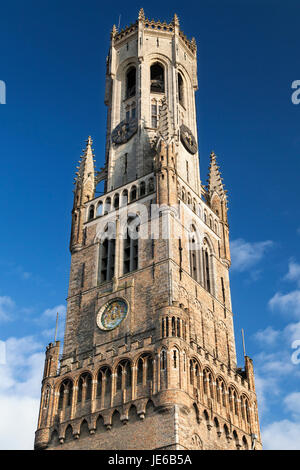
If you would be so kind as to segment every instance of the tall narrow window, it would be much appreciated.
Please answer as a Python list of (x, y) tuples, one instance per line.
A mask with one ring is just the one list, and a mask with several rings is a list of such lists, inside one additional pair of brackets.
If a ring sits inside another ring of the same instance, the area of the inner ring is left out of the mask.
[(138, 267), (138, 247), (139, 225), (139, 217), (132, 217), (128, 219), (127, 224), (127, 228), (126, 237), (124, 240), (124, 251), (123, 270), (124, 274), (136, 270)]
[(190, 258), (190, 271), (191, 277), (197, 281), (198, 281), (198, 258), (197, 260), (198, 254), (196, 240), (196, 233), (195, 228), (196, 227), (192, 226), (189, 246)]
[(157, 105), (156, 103), (152, 103), (151, 108), (151, 127), (153, 128), (157, 128), (158, 122), (157, 109)]
[(184, 92), (183, 79), (181, 74), (179, 72), (178, 75), (178, 94), (179, 102), (183, 107), (184, 105)]
[(164, 92), (164, 88), (165, 90), (164, 83), (164, 68), (160, 64), (156, 62), (151, 66), (150, 71), (151, 89), (150, 87), (151, 92), (165, 93)]
[(189, 184), (189, 165), (187, 160), (186, 162), (186, 173), (187, 181)]
[(99, 253), (99, 278), (100, 282), (108, 281), (112, 279), (114, 275), (115, 263), (115, 228), (114, 224), (109, 224), (106, 228), (103, 239), (100, 244)]
[(130, 67), (126, 75), (126, 99), (133, 97), (136, 93), (136, 68), (134, 67)]
[(202, 258), (203, 272), (204, 288), (209, 292), (211, 292), (211, 278), (210, 265), (209, 254), (206, 240), (204, 240), (204, 244), (206, 244), (206, 247), (202, 249)]

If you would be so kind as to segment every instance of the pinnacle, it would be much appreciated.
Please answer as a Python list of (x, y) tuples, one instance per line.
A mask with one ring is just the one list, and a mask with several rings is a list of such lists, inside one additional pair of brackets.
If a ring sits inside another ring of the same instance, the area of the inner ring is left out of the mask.
[(226, 192), (224, 188), (223, 181), (223, 179), (220, 172), (219, 167), (217, 164), (217, 159), (216, 155), (214, 151), (212, 151), (210, 155), (210, 161), (208, 177), (207, 182), (207, 190), (210, 196), (211, 196), (214, 191), (215, 191), (221, 196), (225, 196)]
[(92, 146), (93, 141), (90, 135), (88, 138), (86, 141), (86, 146), (84, 150), (83, 151), (83, 156), (82, 154), (79, 161), (79, 165), (75, 168), (79, 170), (74, 174), (78, 175), (76, 177), (76, 182), (82, 181), (85, 179), (86, 175), (92, 172), (94, 172), (94, 158)]
[(177, 14), (175, 12), (173, 19), (173, 21), (174, 25), (179, 26), (179, 19)]
[(142, 7), (139, 11), (138, 19), (140, 20), (144, 20), (145, 19), (145, 15), (144, 10)]

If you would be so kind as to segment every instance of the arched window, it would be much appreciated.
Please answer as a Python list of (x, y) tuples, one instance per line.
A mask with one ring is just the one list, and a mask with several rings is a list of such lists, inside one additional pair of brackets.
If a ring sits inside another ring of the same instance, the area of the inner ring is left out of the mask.
[(136, 186), (133, 186), (130, 192), (130, 202), (136, 200), (137, 196), (137, 190)]
[(110, 213), (111, 207), (111, 198), (109, 197), (107, 197), (105, 201), (104, 210), (104, 215), (108, 213), (109, 211)]
[(59, 391), (59, 398), (58, 409), (64, 409), (69, 406), (71, 406), (73, 393), (73, 383), (71, 380), (67, 379), (61, 384)]
[(177, 318), (177, 336), (180, 337), (181, 330), (180, 325), (180, 318)]
[(166, 351), (163, 349), (161, 352), (161, 370), (165, 370), (166, 368)]
[(113, 202), (113, 206), (115, 210), (119, 208), (119, 194), (115, 194)]
[(178, 351), (175, 347), (173, 350), (173, 367), (175, 370), (178, 366)]
[(117, 378), (116, 387), (117, 391), (119, 390), (123, 390), (126, 388), (130, 388), (131, 386), (131, 365), (129, 361), (130, 360), (124, 360), (119, 363), (119, 364), (117, 368)]
[(137, 384), (142, 384), (143, 382), (143, 359), (142, 357), (138, 359), (137, 376)]
[(85, 373), (80, 376), (78, 384), (78, 388), (77, 401), (79, 403), (83, 403), (86, 401), (91, 399), (92, 382), (92, 378), (90, 374), (89, 373)]
[(88, 219), (89, 221), (93, 219), (94, 217), (94, 205), (91, 205), (89, 209), (89, 214)]
[(111, 391), (111, 370), (107, 367), (103, 367), (99, 370), (97, 378), (97, 397), (101, 397), (106, 395), (110, 395)]
[(97, 207), (97, 211), (96, 215), (98, 216), (102, 216), (103, 214), (103, 203), (104, 202), (100, 201)]
[(244, 450), (248, 450), (249, 448), (247, 440), (245, 436), (243, 436), (242, 441), (243, 446)]
[(196, 360), (195, 359), (191, 359), (190, 362), (190, 384), (199, 389), (200, 387), (200, 369), (198, 364)]
[(172, 336), (176, 336), (176, 322), (175, 317), (172, 317), (172, 322), (171, 320), (172, 324), (171, 322), (172, 326)]
[(124, 250), (123, 269), (123, 273), (125, 274), (132, 271), (138, 269), (138, 246), (139, 228), (140, 222), (138, 216), (134, 217), (129, 217), (127, 222), (127, 226), (126, 237), (124, 240)]
[(164, 69), (162, 65), (157, 62), (151, 66), (150, 71), (150, 75), (151, 85), (150, 90), (151, 92), (164, 93), (165, 89), (164, 82)]
[(137, 372), (137, 384), (145, 384), (148, 382), (153, 380), (153, 360), (151, 355), (147, 353), (145, 353), (140, 357), (138, 361)]
[(199, 281), (199, 266), (198, 253), (197, 246), (196, 231), (194, 226), (192, 226), (191, 230), (189, 246), (190, 260), (190, 271), (191, 277), (197, 281)]
[(178, 73), (178, 94), (179, 102), (183, 107), (184, 105), (184, 88), (183, 79), (181, 73)]
[(140, 196), (144, 196), (146, 192), (146, 186), (144, 181), (143, 180), (140, 184)]
[(111, 280), (114, 276), (115, 264), (115, 240), (116, 236), (115, 229), (115, 224), (109, 223), (106, 228), (100, 244), (99, 251), (99, 281), (100, 283)]
[(126, 99), (133, 97), (136, 93), (136, 68), (132, 66), (132, 67), (129, 68), (126, 74)]
[(203, 274), (204, 288), (209, 292), (211, 292), (211, 286), (212, 288), (211, 280), (210, 259), (209, 249), (208, 244), (206, 239), (204, 239), (204, 241), (202, 251), (202, 258)]
[(128, 204), (128, 191), (126, 190), (125, 189), (122, 193), (121, 201), (121, 205), (122, 207)]

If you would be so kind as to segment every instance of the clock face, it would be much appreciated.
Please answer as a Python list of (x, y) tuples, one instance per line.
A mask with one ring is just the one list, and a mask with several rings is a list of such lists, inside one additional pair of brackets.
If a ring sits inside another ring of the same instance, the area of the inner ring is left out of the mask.
[(137, 129), (137, 120), (135, 117), (134, 119), (126, 120), (121, 121), (115, 128), (112, 132), (111, 137), (112, 141), (115, 145), (119, 145), (125, 143), (130, 140), (132, 136), (136, 133)]
[(183, 124), (180, 127), (180, 134), (181, 140), (184, 146), (191, 154), (195, 154), (197, 152), (198, 148), (196, 140), (189, 128)]
[(97, 316), (97, 324), (99, 328), (103, 330), (108, 331), (112, 330), (119, 326), (124, 319), (127, 315), (129, 309), (128, 304), (126, 300), (122, 298), (116, 298), (107, 302), (100, 310)]

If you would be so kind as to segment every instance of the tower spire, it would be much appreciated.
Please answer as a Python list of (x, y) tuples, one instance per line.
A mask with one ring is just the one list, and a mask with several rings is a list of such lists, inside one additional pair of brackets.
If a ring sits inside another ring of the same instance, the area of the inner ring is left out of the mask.
[(208, 196), (210, 199), (215, 191), (221, 198), (226, 198), (226, 192), (227, 192), (224, 188), (223, 179), (222, 179), (218, 164), (217, 163), (217, 158), (214, 152), (212, 151), (210, 155), (210, 163), (207, 184), (207, 190)]
[(80, 184), (84, 185), (89, 178), (94, 181), (94, 156), (92, 146), (93, 141), (90, 135), (86, 142), (86, 147), (83, 151), (83, 154), (80, 158), (78, 170), (75, 180), (76, 185)]

